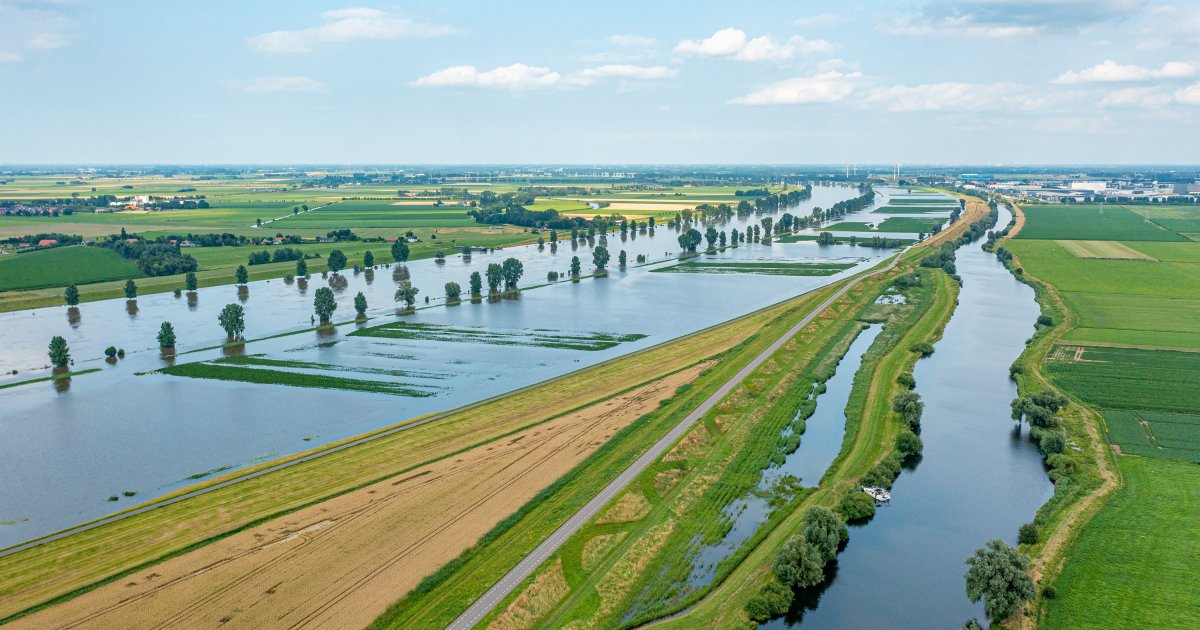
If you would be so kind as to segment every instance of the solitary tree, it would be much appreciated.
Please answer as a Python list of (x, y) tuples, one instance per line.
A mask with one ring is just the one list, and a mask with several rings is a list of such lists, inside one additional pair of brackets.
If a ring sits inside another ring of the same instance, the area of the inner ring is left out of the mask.
[(368, 307), (367, 301), (365, 296), (360, 290), (354, 298), (354, 306), (356, 311), (357, 317), (361, 318), (365, 316), (366, 311)]
[(678, 241), (681, 248), (687, 252), (695, 252), (698, 246), (701, 242), (703, 238), (700, 232), (695, 229), (689, 229), (678, 236)]
[(226, 305), (220, 313), (218, 319), (222, 328), (226, 333), (227, 337), (235, 340), (240, 338), (245, 329), (244, 314), (244, 310), (241, 305), (232, 303)]
[(492, 263), (487, 266), (486, 273), (487, 283), (489, 288), (489, 292), (496, 292), (504, 278), (504, 272), (501, 265), (497, 263)]
[(410, 254), (410, 250), (405, 237), (398, 237), (391, 247), (391, 251), (394, 261), (403, 263), (407, 261)]
[(626, 266), (627, 260), (627, 254), (625, 250), (620, 250), (618, 256), (618, 262), (620, 267), (623, 268)]
[(453, 302), (460, 300), (461, 290), (461, 286), (455, 282), (447, 282), (445, 285), (445, 294), (448, 301)]
[(185, 286), (186, 290), (193, 292), (197, 290), (198, 286), (198, 283), (196, 275), (194, 272), (187, 272), (185, 275)]
[(333, 313), (336, 310), (337, 306), (333, 291), (328, 287), (321, 287), (315, 292), (314, 307), (315, 313), (322, 324), (328, 324)]
[(132, 300), (136, 299), (138, 291), (137, 286), (133, 279), (126, 280), (124, 287), (124, 293), (127, 300)]
[(596, 268), (602, 270), (606, 267), (610, 258), (610, 254), (605, 246), (601, 245), (593, 248), (593, 263)]
[(519, 280), (523, 274), (523, 265), (518, 259), (510, 257), (504, 260), (502, 266), (502, 271), (506, 289), (511, 290), (516, 288)]
[(300, 259), (296, 261), (296, 276), (302, 278), (308, 275), (307, 263), (304, 259)]
[(173, 348), (176, 344), (176, 336), (171, 323), (169, 322), (163, 322), (158, 333), (157, 338), (160, 348), (164, 349)]
[(363, 263), (364, 267), (370, 268), (375, 265), (374, 256), (372, 252), (366, 251), (363, 257)]
[(63, 368), (72, 363), (68, 345), (64, 337), (60, 336), (55, 336), (49, 341), (48, 355), (52, 364), (57, 368)]
[(395, 293), (394, 299), (398, 302), (403, 302), (407, 308), (412, 308), (415, 303), (416, 297), (420, 291), (408, 281), (402, 281)]
[(236, 280), (237, 284), (245, 285), (248, 281), (248, 272), (245, 266), (239, 265), (235, 272)]
[(326, 261), (329, 270), (336, 274), (337, 273), (346, 267), (347, 259), (344, 253), (340, 250), (334, 250), (329, 253)]
[(481, 275), (477, 270), (470, 275), (469, 281), (470, 291), (473, 296), (477, 296), (481, 294), (482, 288), (482, 279)]
[(965, 576), (967, 595), (973, 603), (983, 599), (986, 614), (993, 623), (1002, 622), (1018, 612), (1024, 604), (1035, 596), (1034, 584), (1028, 572), (1029, 558), (1015, 550), (1002, 540), (997, 539), (987, 542), (984, 548), (977, 549), (974, 555), (965, 562), (969, 568)]
[(66, 304), (70, 306), (75, 306), (79, 304), (80, 300), (79, 290), (76, 285), (72, 283), (66, 287), (64, 296)]
[(573, 256), (571, 260), (570, 267), (570, 272), (573, 277), (577, 277), (580, 275), (581, 267), (581, 263), (578, 256)]

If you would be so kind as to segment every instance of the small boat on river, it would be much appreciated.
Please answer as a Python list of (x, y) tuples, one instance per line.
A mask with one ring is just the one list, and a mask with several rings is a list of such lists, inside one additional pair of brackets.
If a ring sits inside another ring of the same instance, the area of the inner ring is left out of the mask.
[(890, 501), (890, 494), (886, 489), (879, 487), (873, 487), (863, 486), (862, 489), (865, 493), (871, 496), (875, 501), (883, 503)]

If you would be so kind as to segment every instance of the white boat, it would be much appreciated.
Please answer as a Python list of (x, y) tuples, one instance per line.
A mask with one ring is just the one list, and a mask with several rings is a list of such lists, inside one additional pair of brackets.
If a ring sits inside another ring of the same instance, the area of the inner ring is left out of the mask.
[(871, 496), (876, 502), (886, 502), (890, 501), (890, 494), (886, 489), (879, 487), (873, 487), (863, 486), (862, 489), (865, 493)]

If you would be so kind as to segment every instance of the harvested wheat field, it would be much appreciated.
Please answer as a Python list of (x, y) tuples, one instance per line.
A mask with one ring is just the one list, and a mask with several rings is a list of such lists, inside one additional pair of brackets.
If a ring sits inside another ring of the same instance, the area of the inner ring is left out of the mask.
[(707, 365), (696, 366), (607, 400), (421, 468), (396, 479), (388, 479), (273, 520), (146, 569), (68, 601), (16, 621), (13, 628), (283, 627), (364, 627), (423, 578), (458, 555), (492, 527), (594, 451), (621, 428), (653, 409), (682, 385), (695, 379)]

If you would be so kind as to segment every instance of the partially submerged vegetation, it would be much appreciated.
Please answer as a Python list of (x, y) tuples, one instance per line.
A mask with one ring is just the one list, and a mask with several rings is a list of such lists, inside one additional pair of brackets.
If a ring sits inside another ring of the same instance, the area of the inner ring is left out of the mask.
[(407, 340), (417, 340), (547, 348), (592, 351), (608, 350), (620, 344), (644, 339), (647, 335), (636, 333), (629, 334), (597, 332), (572, 332), (535, 329), (516, 331), (504, 331), (491, 328), (460, 327), (423, 323), (398, 321), (351, 332), (349, 336), (360, 336)]

